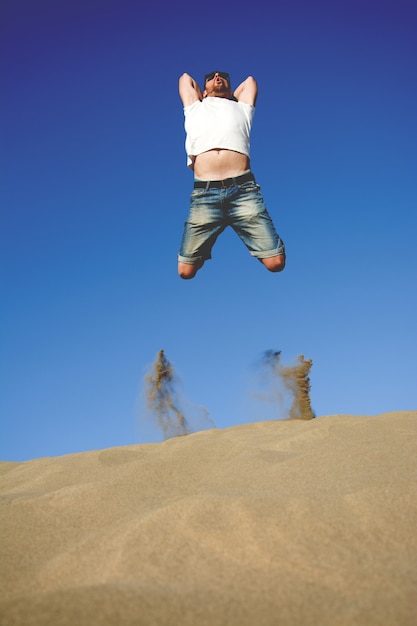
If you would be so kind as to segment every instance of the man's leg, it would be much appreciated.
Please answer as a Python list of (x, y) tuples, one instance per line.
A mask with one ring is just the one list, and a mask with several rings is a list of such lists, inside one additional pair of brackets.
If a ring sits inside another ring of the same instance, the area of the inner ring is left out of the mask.
[(192, 279), (203, 266), (205, 262), (211, 258), (211, 250), (218, 236), (222, 233), (226, 226), (221, 204), (220, 189), (214, 189), (205, 190), (199, 189), (194, 189), (191, 195), (190, 209), (189, 214), (184, 226), (183, 235), (178, 256), (178, 275), (184, 279)]
[(240, 186), (238, 193), (230, 201), (231, 208), (230, 215), (232, 219), (232, 226), (252, 254), (271, 272), (277, 273), (284, 269), (286, 260), (284, 243), (278, 234), (266, 207), (259, 185), (254, 182), (248, 182)]

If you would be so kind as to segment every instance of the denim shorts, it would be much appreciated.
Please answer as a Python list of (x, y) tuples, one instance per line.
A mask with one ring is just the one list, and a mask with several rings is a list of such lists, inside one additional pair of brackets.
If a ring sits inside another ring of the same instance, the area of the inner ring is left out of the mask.
[(211, 250), (218, 236), (230, 225), (247, 247), (252, 256), (261, 259), (285, 254), (285, 247), (283, 242), (277, 233), (271, 218), (266, 208), (260, 187), (253, 179), (242, 184), (224, 188), (197, 188), (192, 191), (190, 201), (190, 209), (187, 221), (185, 222), (182, 240), (178, 257), (179, 261), (188, 264), (196, 264), (201, 261), (205, 261), (211, 258)]

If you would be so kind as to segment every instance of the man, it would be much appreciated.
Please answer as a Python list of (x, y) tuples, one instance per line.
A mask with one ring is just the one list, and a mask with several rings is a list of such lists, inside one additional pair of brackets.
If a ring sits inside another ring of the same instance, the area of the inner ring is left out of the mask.
[(184, 107), (186, 139), (187, 164), (194, 172), (194, 188), (191, 195), (190, 211), (185, 226), (178, 258), (178, 272), (181, 278), (188, 279), (193, 278), (206, 261), (211, 258), (211, 250), (218, 236), (228, 226), (232, 227), (250, 251), (270, 272), (279, 272), (285, 268), (285, 246), (276, 231), (266, 208), (260, 189), (250, 169), (250, 133), (257, 93), (257, 83), (251, 75), (239, 85), (232, 94), (229, 73), (215, 71), (205, 76), (203, 93), (193, 78), (185, 72), (179, 79), (179, 91)]

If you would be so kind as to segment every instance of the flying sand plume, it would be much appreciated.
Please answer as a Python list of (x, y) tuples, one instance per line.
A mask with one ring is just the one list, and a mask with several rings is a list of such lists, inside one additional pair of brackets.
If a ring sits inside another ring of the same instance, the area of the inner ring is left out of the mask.
[(165, 439), (189, 434), (196, 431), (216, 427), (208, 416), (208, 412), (205, 408), (193, 405), (184, 397), (180, 398), (178, 381), (174, 373), (173, 367), (165, 355), (164, 350), (160, 350), (158, 354), (151, 373), (145, 377), (147, 409), (156, 419), (158, 427), (162, 430)]
[(310, 396), (310, 388), (311, 388), (309, 375), (312, 365), (312, 359), (305, 360), (303, 355), (299, 355), (294, 365), (289, 366), (285, 366), (280, 362), (281, 351), (267, 350), (263, 356), (263, 364), (272, 375), (274, 383), (282, 383), (285, 389), (291, 392), (292, 396), (292, 402), (289, 413), (289, 418), (294, 418), (308, 420), (316, 417), (311, 407)]
[(153, 367), (153, 373), (145, 377), (147, 385), (147, 407), (157, 418), (159, 426), (162, 430), (165, 438), (187, 434), (191, 432), (187, 427), (184, 415), (177, 407), (174, 402), (173, 369), (171, 364), (166, 357), (163, 350), (160, 350)]

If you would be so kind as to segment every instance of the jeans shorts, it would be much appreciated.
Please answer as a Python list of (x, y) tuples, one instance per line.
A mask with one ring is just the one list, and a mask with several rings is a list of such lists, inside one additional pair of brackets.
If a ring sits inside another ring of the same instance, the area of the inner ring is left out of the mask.
[(271, 218), (267, 211), (260, 187), (253, 179), (242, 184), (223, 188), (197, 188), (192, 191), (190, 199), (190, 209), (187, 221), (185, 222), (182, 240), (178, 257), (179, 261), (188, 264), (194, 264), (211, 259), (211, 250), (219, 235), (229, 226), (236, 232), (248, 249), (251, 255), (260, 259), (286, 254), (283, 242), (277, 233)]

